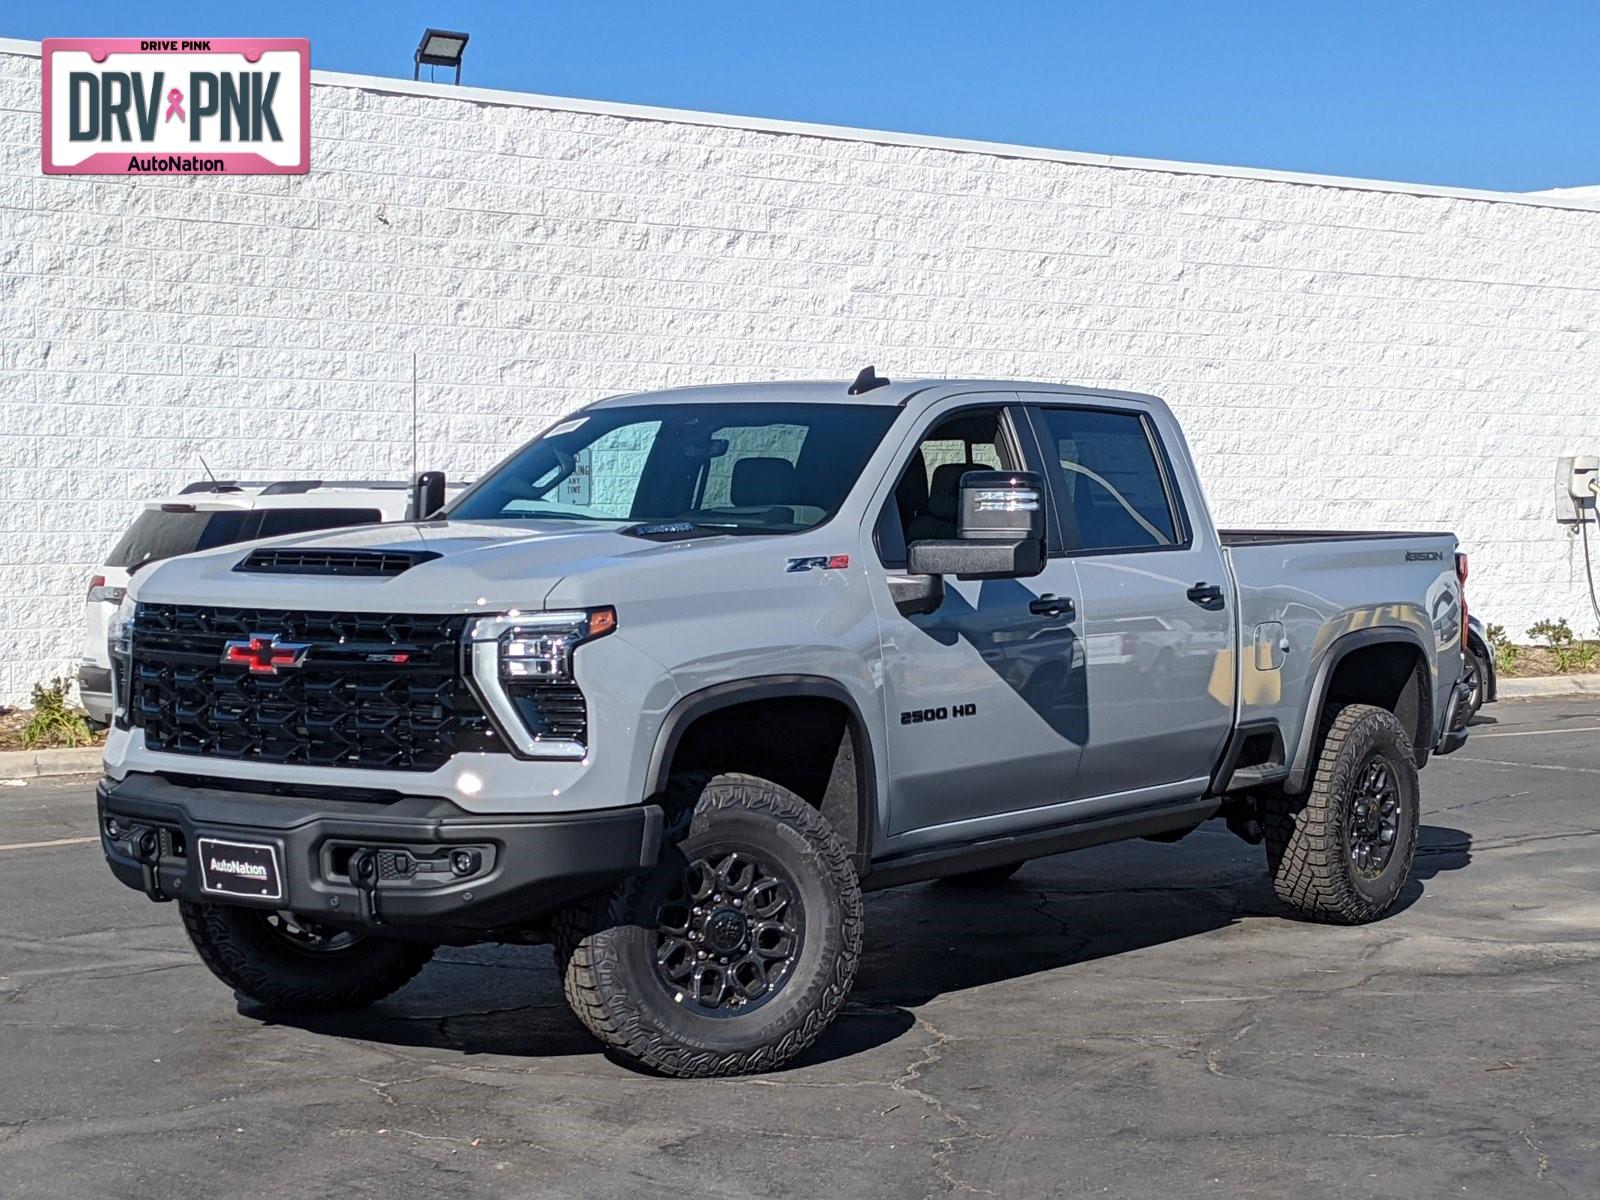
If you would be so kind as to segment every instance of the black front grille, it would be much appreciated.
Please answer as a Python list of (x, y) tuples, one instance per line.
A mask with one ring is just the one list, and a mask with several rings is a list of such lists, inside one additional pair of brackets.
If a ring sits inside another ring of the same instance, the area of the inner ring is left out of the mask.
[(253, 551), (233, 567), (237, 572), (328, 575), (374, 577), (394, 577), (419, 564), (440, 557), (437, 552), (421, 551), (298, 548), (269, 548)]
[[(396, 615), (215, 608), (183, 605), (139, 604), (134, 625), (129, 712), (132, 724), (143, 728), (148, 748), (171, 753), (276, 763), (418, 771), (433, 770), (461, 751), (504, 751), (504, 747), (463, 678), (461, 638), (468, 616)], [(297, 665), (281, 665), (276, 673), (253, 673), (245, 662), (223, 662), (230, 641), (245, 658), (251, 638), (273, 638), (304, 650)]]

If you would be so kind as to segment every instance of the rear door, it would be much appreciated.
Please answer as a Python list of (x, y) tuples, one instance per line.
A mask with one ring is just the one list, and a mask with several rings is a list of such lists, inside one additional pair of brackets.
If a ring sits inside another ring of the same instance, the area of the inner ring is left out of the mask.
[(1078, 627), (1083, 643), (1086, 689), (1086, 738), (1075, 786), (1080, 799), (1132, 792), (1130, 804), (1186, 793), (1209, 777), (1232, 726), (1234, 681), (1232, 613), (1223, 555), (1207, 519), (1189, 520), (1174, 473), (1174, 462), (1149, 411), (1136, 403), (1094, 398), (1079, 404), (1030, 395), (1029, 411), (1047, 466), (1060, 527), (1077, 574)]

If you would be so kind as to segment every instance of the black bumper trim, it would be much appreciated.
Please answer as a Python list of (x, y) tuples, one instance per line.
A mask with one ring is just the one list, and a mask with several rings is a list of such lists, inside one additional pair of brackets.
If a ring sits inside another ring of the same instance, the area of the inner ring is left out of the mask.
[(109, 696), (112, 690), (111, 670), (92, 663), (81, 663), (78, 672), (79, 691)]
[[(532, 816), (471, 814), (442, 798), (408, 797), (389, 805), (323, 800), (316, 802), (208, 787), (185, 787), (151, 774), (131, 773), (122, 780), (103, 779), (97, 790), (100, 839), (110, 868), (121, 882), (154, 898), (249, 904), (248, 899), (204, 893), (193, 852), (201, 835), (259, 842), (277, 846), (284, 876), (285, 900), (265, 905), (352, 926), (382, 924), (390, 933), (457, 942), (537, 925), (550, 911), (657, 861), (665, 823), (660, 807), (645, 805), (588, 812)], [(413, 873), (390, 872), (359, 889), (345, 872), (352, 854), (365, 849), (381, 854), (391, 866), (409, 858)], [(477, 864), (472, 874), (460, 878), (448, 871), (451, 850), (477, 851)]]

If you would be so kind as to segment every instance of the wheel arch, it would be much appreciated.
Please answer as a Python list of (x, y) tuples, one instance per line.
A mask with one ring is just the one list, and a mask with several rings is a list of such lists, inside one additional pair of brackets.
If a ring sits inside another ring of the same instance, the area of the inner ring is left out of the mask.
[[(832, 738), (827, 727), (807, 730), (789, 749), (797, 759), (837, 740), (825, 773), (819, 771), (817, 785), (805, 788), (793, 786), (793, 779), (778, 778), (772, 781), (789, 786), (819, 810), (849, 847), (858, 872), (864, 873), (871, 858), (876, 822), (878, 785), (876, 759), (869, 726), (857, 701), (842, 683), (824, 676), (786, 674), (723, 682), (683, 695), (667, 713), (656, 736), (647, 769), (645, 784), (646, 797), (662, 794), (684, 754), (698, 755), (704, 752), (695, 739), (737, 730), (746, 719), (770, 725), (796, 709), (817, 713), (826, 705), (842, 717), (841, 738)], [(745, 745), (723, 767), (760, 774), (760, 748)], [(740, 762), (754, 755), (758, 763)]]
[[(1419, 634), (1407, 626), (1385, 626), (1349, 632), (1334, 641), (1323, 656), (1316, 672), (1285, 785), (1289, 792), (1303, 792), (1309, 778), (1325, 712), (1330, 702), (1371, 703), (1394, 712), (1410, 732), (1419, 767), (1424, 764), (1434, 741), (1434, 701), (1428, 648)], [(1358, 680), (1356, 670), (1367, 666), (1372, 677)]]

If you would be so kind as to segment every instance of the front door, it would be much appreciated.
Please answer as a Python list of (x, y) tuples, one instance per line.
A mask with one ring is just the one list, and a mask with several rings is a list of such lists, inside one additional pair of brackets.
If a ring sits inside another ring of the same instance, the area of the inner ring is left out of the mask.
[(1210, 776), (1232, 725), (1234, 680), (1232, 618), (1222, 552), (1206, 522), (1189, 523), (1151, 415), (1135, 404), (1096, 400), (1090, 405), (1037, 403), (1029, 406), (1051, 478), (1059, 523), (1077, 572), (1079, 621), (1086, 675), (1087, 734), (1076, 785), (1079, 799), (1128, 793), (1131, 806), (1189, 791)]
[[(888, 814), (890, 836), (1033, 809), (1070, 799), (1083, 738), (1082, 656), (1070, 603), (1077, 589), (1073, 563), (1056, 555), (1039, 576), (1024, 580), (946, 581), (943, 602), (931, 613), (902, 612), (884, 579), (876, 581), (874, 599), (881, 629), (888, 754), (894, 784)], [(955, 537), (959, 479), (967, 469), (1041, 469), (1009, 397), (987, 396), (933, 413), (882, 510), (876, 536), (878, 555), (891, 575), (903, 571), (908, 541)]]

